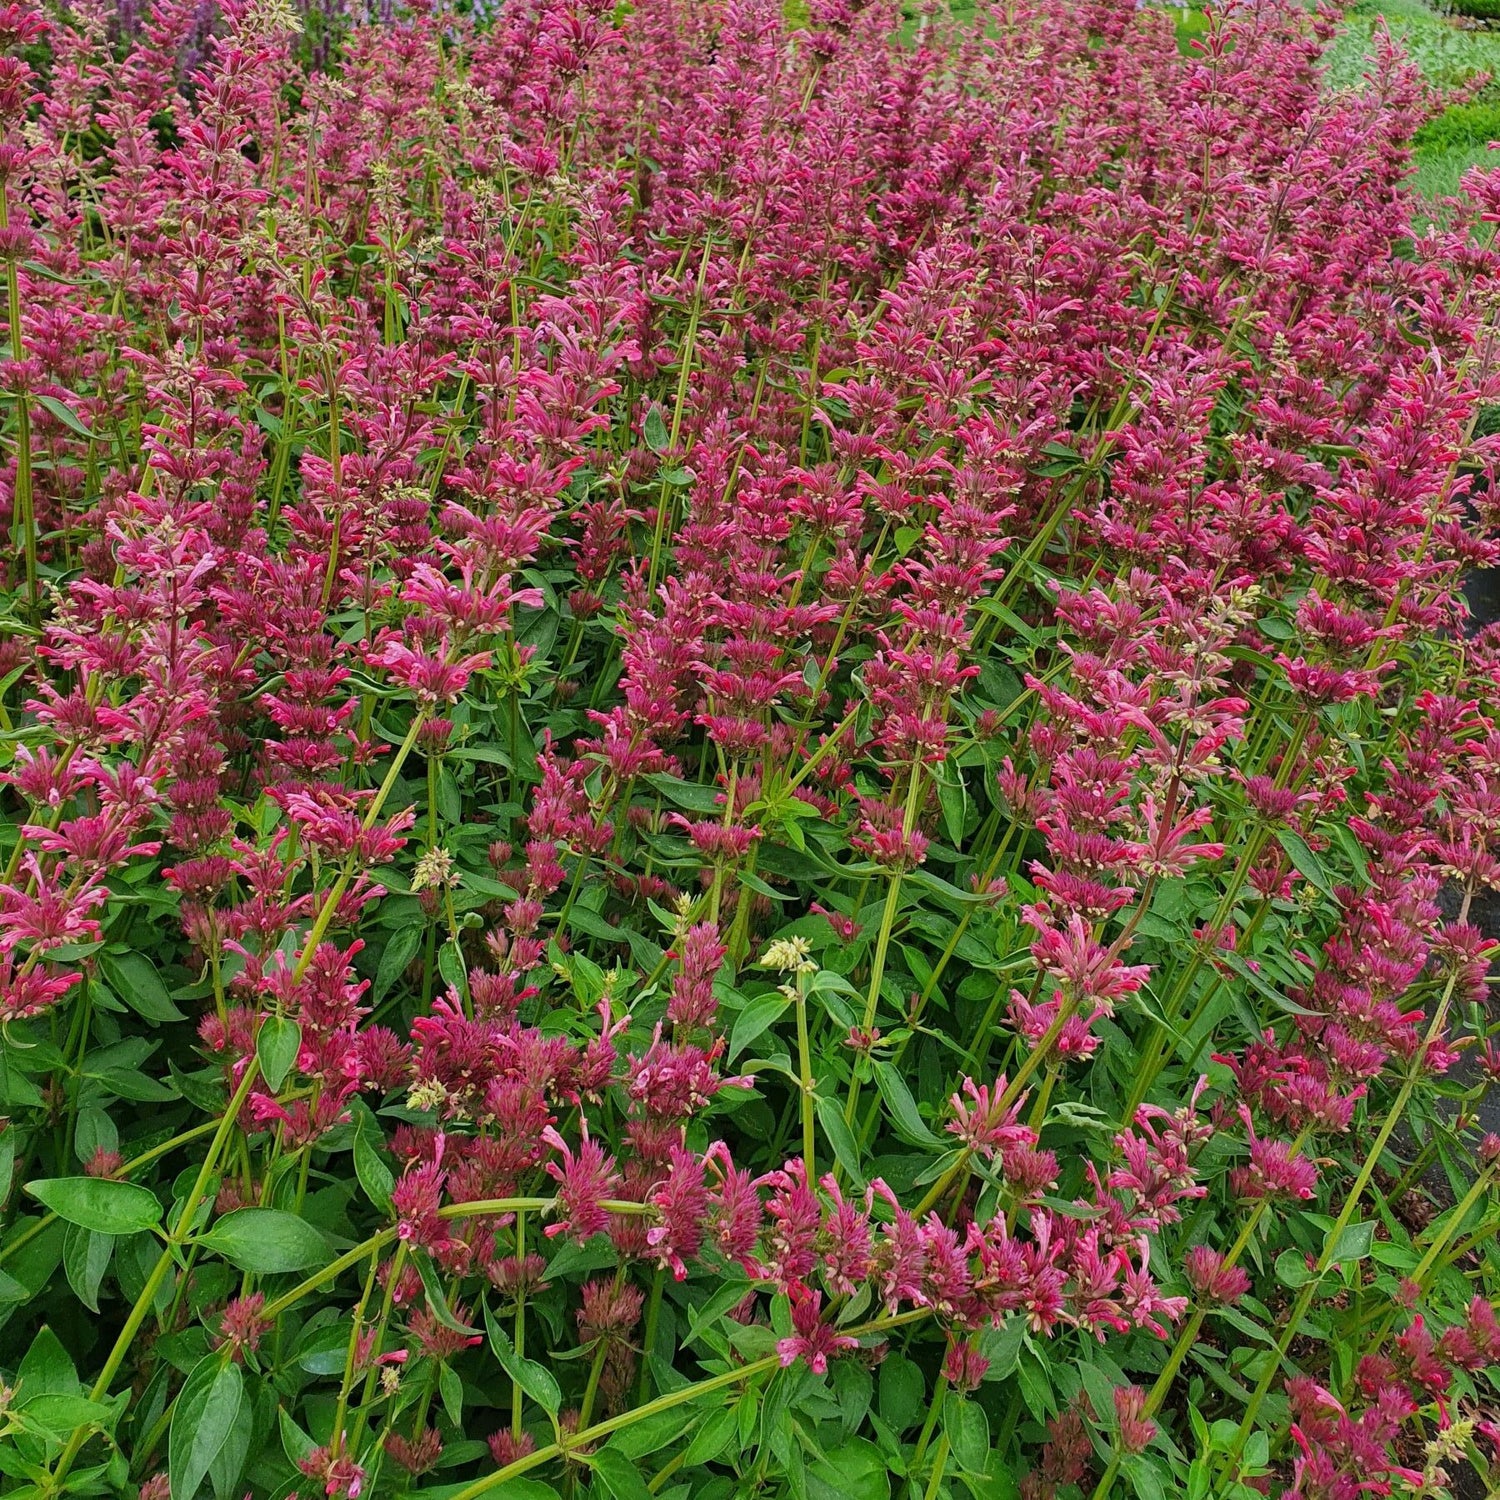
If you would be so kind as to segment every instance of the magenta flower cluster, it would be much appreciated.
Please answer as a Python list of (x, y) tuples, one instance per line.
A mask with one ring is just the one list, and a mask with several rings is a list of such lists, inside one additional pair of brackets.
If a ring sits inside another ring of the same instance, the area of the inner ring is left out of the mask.
[(1440, 104), (1382, 31), (1364, 88), (1336, 93), (1321, 74), (1336, 15), (1286, 0), (1216, 2), (1188, 52), (1162, 9), (1103, 1), (525, 0), (488, 7), (424, 0), (364, 15), (270, 0), (0, 6), (0, 512), (10, 518), (0, 617), (0, 1497), (593, 1496), (1286, 1497), (1454, 1493), (1463, 1469), (1500, 1485), (1500, 1141), (1481, 1128), (1500, 1062), (1485, 919), (1500, 888), (1500, 635), (1468, 620), (1465, 577), (1498, 562), (1500, 169), (1471, 171), (1460, 199), (1420, 211), (1405, 182), (1411, 133)]

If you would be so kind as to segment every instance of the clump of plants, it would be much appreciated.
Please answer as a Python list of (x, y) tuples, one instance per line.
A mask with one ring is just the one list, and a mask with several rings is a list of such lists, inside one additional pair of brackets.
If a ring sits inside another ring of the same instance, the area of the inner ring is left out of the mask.
[(0, 7), (0, 250), (7, 343), (0, 500), (11, 515), (0, 650), (0, 1495), (164, 1500), (398, 1497), (1188, 1497), (1438, 1495), (1496, 1470), (1498, 1141), (1475, 1123), (1500, 1064), (1483, 916), (1500, 881), (1500, 653), (1494, 631), (1466, 634), (1463, 574), (1494, 562), (1500, 173), (1473, 172), (1453, 219), (1414, 236), (1406, 174), (1426, 92), (1389, 45), (1360, 93), (1321, 88), (1330, 18), (1292, 3), (1216, 6), (1187, 58), (1166, 12), (1051, 0), (904, 19), (891, 0), (813, 0), (795, 27), (772, 0), (537, 0), (480, 11), (424, 4), (370, 25), (326, 14), (327, 66), (280, 0), (157, 0), (124, 38), (104, 0), (47, 8)]

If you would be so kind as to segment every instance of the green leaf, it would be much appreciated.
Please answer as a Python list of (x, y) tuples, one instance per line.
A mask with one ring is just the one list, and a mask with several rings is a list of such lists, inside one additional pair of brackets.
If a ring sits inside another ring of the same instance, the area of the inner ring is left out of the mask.
[(65, 1221), (105, 1234), (126, 1235), (152, 1229), (162, 1218), (162, 1206), (154, 1194), (141, 1185), (112, 1179), (81, 1176), (31, 1181), (24, 1190)]
[(1363, 1259), (1371, 1254), (1375, 1225), (1373, 1221), (1346, 1225), (1340, 1235), (1330, 1259), (1330, 1264)]
[(175, 1090), (142, 1072), (138, 1067), (106, 1067), (98, 1071), (86, 1070), (85, 1076), (98, 1080), (112, 1095), (136, 1102), (161, 1103), (178, 1097)]
[(1355, 871), (1356, 883), (1362, 888), (1368, 888), (1371, 882), (1366, 854), (1356, 834), (1345, 824), (1338, 824), (1332, 828), (1333, 836), (1340, 845)]
[(249, 1452), (256, 1425), (255, 1399), (248, 1392), (241, 1404), (230, 1432), (211, 1464), (209, 1478), (215, 1500), (241, 1500), (246, 1491), (239, 1483)]
[(301, 1045), (302, 1035), (299, 1023), (288, 1017), (269, 1014), (262, 1022), (256, 1041), (256, 1049), (261, 1071), (268, 1087), (273, 1093), (279, 1090), (295, 1063)]
[(1308, 1267), (1305, 1254), (1295, 1249), (1287, 1249), (1278, 1256), (1275, 1265), (1277, 1279), (1286, 1287), (1295, 1289), (1314, 1279), (1314, 1271)]
[(660, 454), (666, 450), (669, 445), (669, 433), (659, 406), (653, 405), (649, 410), (643, 422), (642, 435), (647, 446), (652, 452)]
[(463, 1410), (463, 1394), (462, 1381), (453, 1369), (446, 1362), (439, 1366), (438, 1382), (440, 1395), (444, 1411), (455, 1428), (461, 1429)]
[(605, 1447), (591, 1459), (591, 1466), (614, 1500), (652, 1500), (652, 1495), (638, 1467), (620, 1451)]
[(939, 803), (947, 836), (955, 848), (961, 847), (964, 832), (966, 809), (966, 792), (961, 776), (956, 783), (951, 783), (944, 779), (938, 781), (937, 786)]
[(684, 1346), (694, 1341), (728, 1311), (739, 1304), (756, 1285), (749, 1280), (732, 1279), (718, 1289), (703, 1303), (693, 1309), (693, 1320), (686, 1334), (681, 1341)]
[(1019, 1484), (1013, 1469), (1002, 1452), (995, 1450), (990, 1454), (983, 1477), (969, 1479), (969, 1486), (976, 1500), (1019, 1500)]
[(382, 953), (371, 991), (371, 1003), (378, 1003), (399, 979), (415, 956), (421, 943), (424, 927), (419, 923), (399, 928), (388, 940)]
[(490, 1344), (502, 1367), (520, 1389), (555, 1419), (561, 1408), (563, 1396), (556, 1380), (546, 1368), (537, 1362), (518, 1354), (509, 1336), (485, 1303), (483, 1307), (484, 1319)]
[(59, 1440), (65, 1439), (80, 1428), (108, 1430), (117, 1418), (117, 1409), (76, 1394), (44, 1393), (31, 1399), (20, 1402), (16, 1410), (28, 1419), (27, 1425), (43, 1429)]
[(114, 954), (106, 952), (99, 954), (99, 966), (112, 991), (143, 1018), (158, 1025), (185, 1020), (184, 1014), (172, 1001), (156, 967), (147, 955), (137, 952)]
[(830, 1143), (839, 1164), (857, 1185), (865, 1183), (865, 1172), (859, 1151), (852, 1132), (844, 1118), (842, 1104), (836, 1099), (817, 1097), (814, 1102), (817, 1119)]
[(244, 1396), (241, 1367), (217, 1353), (206, 1354), (192, 1370), (174, 1406), (168, 1445), (171, 1500), (192, 1500), (235, 1426)]
[(943, 1419), (953, 1456), (963, 1470), (977, 1474), (984, 1473), (990, 1450), (988, 1423), (984, 1410), (975, 1403), (950, 1392), (943, 1403)]
[(1243, 978), (1250, 986), (1280, 1009), (1294, 1015), (1316, 1016), (1321, 1013), (1302, 1006), (1292, 1000), (1271, 984), (1257, 968), (1252, 968), (1249, 962), (1238, 954), (1228, 950), (1220, 950), (1215, 953), (1214, 961), (1222, 964)]
[(379, 1127), (367, 1111), (356, 1116), (353, 1155), (356, 1175), (362, 1188), (372, 1203), (383, 1213), (391, 1212), (395, 1177), (382, 1158), (372, 1137), (378, 1134)]
[(450, 1308), (439, 1274), (429, 1255), (419, 1251), (413, 1256), (431, 1312), (440, 1324), (451, 1331), (471, 1336), (476, 1331), (458, 1320)]
[(1093, 1363), (1084, 1360), (1078, 1366), (1077, 1372), (1096, 1418), (1102, 1424), (1112, 1422), (1115, 1416), (1114, 1395), (1116, 1384), (1110, 1375)]
[(283, 1407), (278, 1406), (278, 1423), (284, 1451), (288, 1459), (297, 1464), (314, 1452), (317, 1446), (311, 1436), (302, 1429)]
[(1303, 838), (1293, 830), (1283, 829), (1277, 832), (1278, 841), (1296, 869), (1314, 886), (1325, 894), (1332, 895), (1333, 886), (1318, 857)]
[(440, 976), (449, 987), (461, 996), (467, 996), (467, 972), (461, 952), (454, 942), (450, 941), (443, 944), (438, 954), (437, 965)]
[(979, 1351), (991, 1362), (985, 1378), (989, 1380), (1001, 1380), (1012, 1374), (1018, 1363), (1026, 1334), (1026, 1322), (1019, 1316), (1011, 1316), (997, 1329), (988, 1329), (980, 1336)]
[(81, 1388), (76, 1369), (70, 1356), (50, 1326), (44, 1325), (33, 1339), (17, 1370), (15, 1388), (22, 1400), (29, 1400), (41, 1395), (77, 1395)]
[(854, 1436), (811, 1463), (807, 1473), (807, 1500), (889, 1500), (891, 1467), (878, 1447), (866, 1439)]
[(8, 1124), (0, 1134), (0, 1207), (4, 1206), (9, 1196), (13, 1179), (16, 1150), (17, 1133), (14, 1127)]
[(900, 1353), (890, 1353), (879, 1367), (877, 1407), (880, 1418), (899, 1434), (916, 1423), (922, 1413), (925, 1391), (925, 1379), (919, 1367)]
[(325, 1237), (309, 1223), (290, 1212), (256, 1207), (235, 1209), (218, 1219), (211, 1229), (197, 1238), (198, 1246), (224, 1257), (239, 1269), (257, 1274), (273, 1274), (306, 1270), (326, 1264), (332, 1258)]
[(34, 398), (38, 404), (75, 433), (87, 439), (93, 440), (96, 436), (71, 409), (53, 396), (37, 394)]
[(734, 1440), (738, 1414), (733, 1407), (726, 1406), (710, 1414), (694, 1435), (683, 1456), (683, 1467), (689, 1467), (709, 1463), (720, 1457)]
[(780, 1018), (791, 1002), (777, 990), (750, 1000), (736, 1019), (731, 1034), (729, 1056), (732, 1060)]
[(924, 1146), (940, 1144), (939, 1139), (921, 1117), (917, 1104), (899, 1070), (891, 1063), (877, 1061), (873, 1067), (878, 1088), (890, 1111), (899, 1136), (910, 1144)]
[(83, 1304), (93, 1313), (99, 1314), (98, 1292), (114, 1250), (115, 1236), (100, 1233), (70, 1222), (65, 1232), (63, 1258), (65, 1274), (70, 1286)]
[(1166, 1500), (1166, 1493), (1158, 1468), (1143, 1454), (1131, 1454), (1126, 1456), (1122, 1466), (1132, 1485), (1139, 1500)]
[(709, 814), (722, 812), (715, 789), (664, 773), (651, 773), (642, 778), (671, 802), (690, 811)]

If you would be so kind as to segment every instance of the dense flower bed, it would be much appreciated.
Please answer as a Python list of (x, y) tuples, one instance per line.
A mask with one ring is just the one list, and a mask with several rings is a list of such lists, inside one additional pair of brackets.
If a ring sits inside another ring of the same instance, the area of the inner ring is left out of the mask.
[(814, 0), (797, 30), (772, 0), (517, 0), (480, 21), (425, 7), (315, 43), (281, 0), (173, 1), (42, 9), (0, 8), (0, 262), (6, 268), (3, 491), (12, 524), (0, 657), (4, 838), (0, 846), (0, 1495), (699, 1498), (1434, 1495), (1496, 1462), (1498, 1142), (1474, 1124), (1499, 1063), (1478, 914), (1500, 879), (1500, 654), (1494, 634), (1465, 638), (1461, 574), (1494, 559), (1500, 174), (1475, 173), (1440, 228), (1412, 234), (1406, 145), (1430, 103), (1389, 47), (1360, 92), (1321, 87), (1332, 17), (1277, 0), (1215, 8), (1196, 54), (1181, 58), (1164, 16), (1112, 0), (1006, 0), (955, 20), (874, 0)]

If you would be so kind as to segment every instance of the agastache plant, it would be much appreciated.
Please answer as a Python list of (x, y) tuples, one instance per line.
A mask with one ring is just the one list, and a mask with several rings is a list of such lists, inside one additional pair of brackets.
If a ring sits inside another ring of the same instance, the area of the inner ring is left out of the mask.
[(1215, 4), (1186, 55), (1164, 10), (1084, 0), (900, 7), (894, 0), (534, 0), (502, 5), (18, 2), (0, 8), (0, 510), (10, 528), (0, 585), (0, 1495), (148, 1500), (529, 1496), (1186, 1497), (1454, 1495), (1500, 1480), (1500, 1140), (1482, 1129), (1500, 1050), (1489, 1007), (1500, 855), (1500, 637), (1467, 618), (1465, 577), (1496, 562), (1500, 169), (1475, 167), (1449, 203), (1420, 206), (1406, 184), (1411, 134), (1441, 104), (1381, 29), (1362, 88), (1339, 92), (1322, 75), (1336, 14), (1283, 0)]

